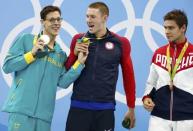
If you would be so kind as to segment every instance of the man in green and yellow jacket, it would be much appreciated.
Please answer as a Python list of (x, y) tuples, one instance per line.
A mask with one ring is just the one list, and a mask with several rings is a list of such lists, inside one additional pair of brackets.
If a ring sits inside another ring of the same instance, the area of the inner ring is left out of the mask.
[(13, 44), (10, 49), (4, 61), (3, 69), (5, 73), (14, 73), (14, 77), (12, 85), (9, 92), (8, 97), (4, 105), (2, 110), (9, 113), (8, 131), (51, 131), (51, 123), (53, 115), (55, 105), (55, 101), (57, 86), (64, 88), (67, 88), (71, 83), (77, 79), (81, 72), (84, 67), (84, 63), (88, 55), (88, 51), (83, 53), (79, 53), (78, 59), (68, 72), (63, 65), (67, 58), (66, 53), (61, 49), (59, 45), (55, 40), (59, 32), (61, 25), (62, 20), (61, 16), (61, 12), (59, 8), (55, 6), (47, 6), (40, 12), (41, 18), (41, 23), (43, 27), (43, 31), (37, 36), (30, 34), (24, 34), (19, 37)]

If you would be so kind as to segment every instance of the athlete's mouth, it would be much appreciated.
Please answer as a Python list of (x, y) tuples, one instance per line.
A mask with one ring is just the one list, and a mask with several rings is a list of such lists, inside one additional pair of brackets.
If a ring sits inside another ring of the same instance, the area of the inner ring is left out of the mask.
[(93, 29), (94, 27), (94, 25), (88, 25), (89, 29)]
[(59, 30), (61, 28), (59, 27), (52, 27), (53, 30)]

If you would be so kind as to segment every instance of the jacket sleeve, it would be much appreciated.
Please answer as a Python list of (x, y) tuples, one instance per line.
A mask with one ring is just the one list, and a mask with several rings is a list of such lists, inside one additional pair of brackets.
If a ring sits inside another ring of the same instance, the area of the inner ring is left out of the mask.
[(75, 35), (72, 40), (71, 42), (70, 49), (70, 54), (67, 59), (65, 63), (65, 66), (67, 70), (70, 69), (71, 66), (73, 65), (77, 58), (77, 56), (75, 56), (74, 51), (74, 50), (76, 43), (77, 39), (81, 36), (79, 34), (77, 35)]
[(155, 88), (153, 87), (156, 87), (158, 78), (157, 70), (156, 72), (154, 61), (153, 63), (155, 56), (155, 52), (152, 59), (152, 63), (151, 63), (149, 75), (146, 83), (146, 87), (144, 93), (144, 95), (142, 100), (143, 102), (144, 98), (149, 97), (153, 98), (155, 92)]
[(76, 61), (72, 67), (67, 71), (66, 70), (64, 66), (64, 69), (59, 79), (58, 86), (62, 88), (66, 88), (78, 78), (85, 65), (82, 64), (77, 61)]
[[(4, 72), (7, 73), (9, 73), (17, 71), (22, 70), (28, 66), (28, 64), (32, 63), (35, 59), (32, 54), (31, 52), (25, 52), (24, 46), (25, 42), (25, 35), (21, 35), (23, 36), (18, 37), (16, 41), (13, 44), (9, 50), (7, 55), (6, 56), (4, 60), (3, 67), (2, 67)], [(31, 42), (30, 40), (29, 42)]]
[(135, 91), (136, 89), (135, 84), (135, 80), (133, 66), (130, 54), (131, 52), (130, 44), (128, 39), (124, 37), (121, 38), (122, 44), (122, 48), (121, 63), (123, 78), (124, 89), (125, 91), (127, 103), (128, 107), (133, 108), (135, 107), (135, 98), (136, 100)]

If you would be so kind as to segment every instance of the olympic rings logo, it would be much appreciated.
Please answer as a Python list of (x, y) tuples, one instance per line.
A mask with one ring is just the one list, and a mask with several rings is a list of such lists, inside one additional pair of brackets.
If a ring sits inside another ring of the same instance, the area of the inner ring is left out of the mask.
[[(153, 21), (151, 21), (151, 15), (153, 11), (154, 7), (155, 7), (159, 0), (152, 0), (148, 2), (146, 7), (144, 11), (143, 18), (139, 19), (135, 17), (135, 11), (131, 1), (127, 0), (121, 0), (127, 14), (127, 20), (122, 21), (118, 23), (109, 29), (115, 32), (118, 32), (124, 29), (126, 29), (125, 36), (129, 39), (131, 39), (133, 35), (134, 31), (137, 26), (141, 26), (144, 36), (145, 40), (148, 45), (148, 46), (153, 52), (157, 47), (158, 49), (158, 45), (155, 41), (151, 33), (151, 29), (152, 29), (158, 32), (165, 38), (164, 29), (160, 24)], [(5, 57), (6, 53), (4, 52), (8, 52), (10, 46), (18, 34), (22, 32), (25, 29), (31, 26), (33, 27), (31, 33), (36, 34), (40, 33), (41, 27), (39, 20), (39, 13), (41, 10), (41, 6), (39, 1), (37, 0), (31, 0), (31, 1), (34, 11), (35, 16), (32, 18), (25, 20), (13, 28), (5, 39), (3, 44), (2, 47), (0, 55), (1, 60), (0, 63), (2, 68), (3, 61)], [(78, 33), (78, 32), (71, 24), (64, 20), (62, 22), (62, 28), (72, 36)], [(69, 94), (72, 90), (72, 84), (70, 87), (66, 89), (62, 89), (57, 91), (56, 99), (60, 99)], [(118, 91), (116, 91), (116, 100), (122, 103), (126, 104), (126, 102), (125, 95), (122, 94)], [(5, 74), (1, 69), (4, 79), (10, 88), (13, 77), (12, 79), (11, 74)], [(57, 41), (61, 44), (59, 45), (64, 49), (67, 54), (69, 54), (69, 49), (63, 41), (60, 36), (57, 37)], [(52, 5), (55, 5), (59, 7), (63, 4), (63, 0), (55, 0)], [(142, 105), (141, 98), (137, 98), (136, 101), (136, 105)]]

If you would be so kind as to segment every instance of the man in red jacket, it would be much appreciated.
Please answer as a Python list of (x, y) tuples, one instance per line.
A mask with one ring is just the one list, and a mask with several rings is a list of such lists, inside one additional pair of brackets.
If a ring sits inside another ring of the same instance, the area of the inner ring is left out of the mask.
[(125, 92), (126, 93), (127, 103), (129, 109), (125, 116), (125, 119), (130, 119), (130, 127), (128, 128), (133, 128), (135, 123), (135, 116), (134, 112), (135, 102), (135, 84), (134, 73), (131, 59), (130, 54), (131, 51), (130, 44), (127, 38), (118, 35), (108, 30), (106, 26), (106, 22), (108, 18), (109, 14), (109, 10), (106, 4), (100, 2), (96, 2), (89, 5), (86, 15), (86, 19), (88, 27), (88, 32), (82, 34), (78, 34), (73, 37), (71, 45), (71, 52), (69, 58), (66, 63), (66, 66), (68, 69), (77, 58), (77, 53), (80, 51), (84, 52), (88, 47), (89, 51), (88, 57), (85, 64), (85, 68), (82, 72), (79, 78), (74, 83), (71, 105), (66, 125), (66, 131), (114, 131), (114, 123), (115, 97), (116, 85), (118, 77), (118, 73), (119, 65), (120, 64), (122, 68), (123, 79)]
[(150, 67), (150, 73), (147, 82), (145, 93), (143, 100), (144, 107), (149, 111), (151, 111), (151, 115), (149, 123), (149, 131), (193, 131), (193, 45), (189, 42), (185, 36), (185, 33), (187, 29), (188, 21), (186, 14), (180, 10), (174, 10), (167, 13), (164, 17), (164, 23), (165, 33), (169, 43), (163, 46), (156, 50), (154, 54), (152, 59), (152, 63)]

